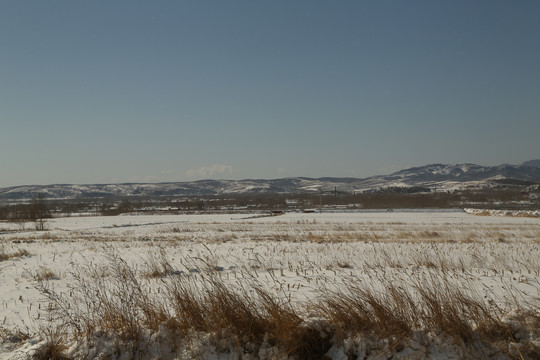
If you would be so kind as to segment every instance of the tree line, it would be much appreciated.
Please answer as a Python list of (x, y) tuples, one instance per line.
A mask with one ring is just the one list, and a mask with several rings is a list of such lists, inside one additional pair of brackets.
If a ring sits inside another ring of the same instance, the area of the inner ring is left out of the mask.
[(58, 214), (67, 215), (71, 214), (106, 215), (111, 216), (128, 213), (177, 213), (257, 211), (289, 210), (287, 211), (324, 208), (375, 209), (418, 208), (452, 208), (469, 207), (499, 209), (540, 209), (540, 189), (525, 191), (520, 187), (499, 189), (467, 190), (447, 192), (429, 192), (422, 188), (408, 189), (390, 188), (360, 193), (348, 193), (336, 191), (315, 193), (277, 194), (273, 193), (237, 194), (194, 196), (124, 197), (93, 199), (59, 200), (45, 199), (45, 195), (37, 194), (28, 203), (8, 205), (0, 207), (0, 220), (15, 221), (38, 221), (42, 224), (43, 220)]

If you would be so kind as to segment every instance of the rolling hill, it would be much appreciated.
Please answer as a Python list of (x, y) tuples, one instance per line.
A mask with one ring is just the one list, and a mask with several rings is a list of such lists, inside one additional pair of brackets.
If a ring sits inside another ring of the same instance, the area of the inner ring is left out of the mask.
[(540, 160), (532, 160), (519, 165), (484, 166), (473, 164), (434, 164), (401, 170), (391, 174), (362, 178), (335, 178), (331, 177), (317, 178), (296, 177), (276, 179), (214, 180), (203, 180), (187, 182), (105, 184), (76, 185), (72, 184), (29, 185), (0, 188), (0, 201), (21, 201), (29, 199), (36, 194), (41, 193), (48, 199), (78, 199), (85, 198), (136, 197), (191, 196), (231, 194), (331, 192), (337, 190), (344, 192), (366, 192), (397, 188), (402, 189), (412, 188), (427, 191), (445, 191), (469, 189), (481, 189), (501, 187), (515, 184), (535, 186), (540, 183)]

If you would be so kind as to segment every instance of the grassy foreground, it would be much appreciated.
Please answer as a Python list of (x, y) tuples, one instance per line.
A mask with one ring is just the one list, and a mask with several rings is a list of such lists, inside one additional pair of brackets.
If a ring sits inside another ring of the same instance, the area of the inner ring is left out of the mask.
[(76, 267), (73, 272), (74, 282), (68, 293), (53, 290), (48, 281), (39, 281), (38, 287), (49, 303), (45, 318), (41, 319), (39, 333), (43, 341), (33, 354), (34, 359), (70, 359), (103, 358), (139, 359), (170, 358), (205, 358), (208, 353), (227, 358), (264, 359), (285, 359), (380, 358), (423, 359), (435, 352), (466, 359), (540, 359), (540, 314), (537, 308), (517, 301), (498, 303), (485, 299), (464, 281), (455, 282), (456, 272), (427, 266), (423, 270), (400, 281), (386, 279), (384, 272), (373, 272), (374, 282), (368, 283), (352, 276), (345, 281), (345, 286), (333, 287), (321, 284), (312, 300), (298, 303), (260, 281), (256, 270), (245, 268), (233, 279), (224, 276), (223, 270), (211, 263), (196, 273), (179, 271), (180, 264), (171, 264), (164, 253), (159, 257), (151, 257), (142, 270), (132, 265), (112, 250), (105, 265), (88, 264)]

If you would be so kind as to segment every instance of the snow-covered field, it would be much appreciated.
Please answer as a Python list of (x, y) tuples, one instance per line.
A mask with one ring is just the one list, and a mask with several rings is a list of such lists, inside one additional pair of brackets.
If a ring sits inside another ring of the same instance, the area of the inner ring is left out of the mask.
[[(503, 348), (474, 346), (485, 358), (534, 358), (540, 354), (540, 330), (538, 325), (540, 301), (540, 218), (536, 216), (482, 216), (456, 211), (427, 212), (395, 211), (391, 212), (327, 213), (287, 213), (281, 216), (257, 217), (250, 215), (162, 215), (102, 217), (69, 217), (46, 220), (46, 231), (34, 231), (34, 224), (0, 223), (0, 359), (30, 358), (50, 340), (45, 336), (61, 322), (51, 320), (51, 309), (57, 309), (59, 304), (68, 304), (70, 296), (80, 302), (81, 284), (101, 283), (94, 270), (111, 269), (99, 276), (108, 279), (117, 263), (124, 261), (127, 269), (132, 269), (145, 293), (155, 296), (152, 301), (167, 303), (163, 298), (171, 279), (186, 278), (199, 286), (212, 279), (235, 291), (255, 292), (251, 287), (254, 283), (276, 299), (287, 304), (309, 325), (323, 320), (325, 312), (318, 305), (329, 294), (344, 293), (361, 286), (383, 296), (391, 289), (413, 289), (410, 294), (438, 285), (451, 285), (501, 315), (502, 320), (510, 322), (517, 309), (530, 312), (529, 325), (511, 335), (514, 339)], [(161, 328), (149, 332), (149, 342), (138, 352), (123, 351), (117, 340), (97, 341), (90, 345), (62, 343), (66, 354), (74, 358), (197, 358), (220, 359), (258, 358), (286, 358), (295, 352), (280, 351), (270, 344), (258, 344), (256, 350), (246, 348), (244, 343), (224, 342), (202, 334), (167, 349), (155, 337), (166, 331)], [(444, 333), (419, 335), (422, 329), (414, 329), (414, 333), (395, 346), (394, 340), (369, 338), (369, 331), (344, 334), (340, 339), (335, 333), (324, 350), (328, 359), (362, 358), (441, 359), (464, 358), (471, 349), (447, 340)]]

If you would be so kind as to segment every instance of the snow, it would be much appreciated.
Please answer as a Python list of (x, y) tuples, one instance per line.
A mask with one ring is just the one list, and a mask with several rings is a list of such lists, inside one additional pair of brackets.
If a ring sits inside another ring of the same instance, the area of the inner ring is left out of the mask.
[[(58, 218), (47, 220), (45, 232), (33, 231), (33, 224), (0, 223), (0, 253), (12, 254), (25, 249), (30, 255), (0, 261), (0, 329), (30, 334), (29, 340), (13, 338), (0, 344), (0, 359), (27, 358), (44, 344), (36, 337), (47, 302), (37, 287), (39, 274), (47, 268), (56, 276), (47, 282), (57, 291), (66, 292), (73, 281), (72, 269), (87, 264), (106, 264), (109, 251), (116, 251), (130, 264), (142, 270), (164, 248), (168, 260), (182, 271), (196, 274), (205, 269), (209, 260), (226, 276), (236, 274), (239, 269), (253, 269), (260, 281), (272, 289), (277, 288), (296, 305), (317, 299), (320, 289), (317, 284), (321, 282), (330, 289), (340, 289), (351, 276), (361, 279), (375, 288), (381, 286), (378, 271), (384, 271), (385, 276), (407, 285), (407, 278), (426, 270), (419, 263), (439, 259), (451, 271), (455, 271), (456, 282), (462, 282), (503, 306), (511, 295), (520, 295), (514, 301), (540, 307), (540, 219), (537, 215), (525, 216), (506, 216), (493, 212), (476, 216), (474, 211), (419, 211), (403, 210), (389, 212), (373, 211), (330, 213), (288, 213), (278, 216), (256, 217), (249, 214), (159, 215), (102, 217), (98, 216)], [(191, 344), (178, 358), (189, 358), (195, 353), (205, 354), (205, 358), (225, 359), (243, 357), (238, 352), (225, 355), (202, 341)], [(405, 359), (427, 349), (411, 340), (394, 358)], [(457, 350), (445, 350), (444, 344), (430, 349), (432, 358), (452, 358)], [(347, 359), (344, 347), (333, 346), (326, 355), (331, 359)], [(347, 339), (360, 355), (366, 346), (361, 339)], [(160, 350), (156, 339), (155, 350), (158, 359)], [(272, 355), (272, 349), (261, 349), (267, 353)]]

